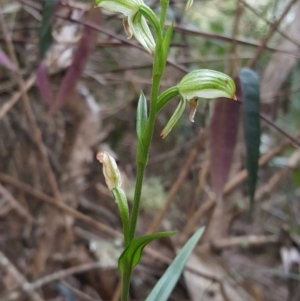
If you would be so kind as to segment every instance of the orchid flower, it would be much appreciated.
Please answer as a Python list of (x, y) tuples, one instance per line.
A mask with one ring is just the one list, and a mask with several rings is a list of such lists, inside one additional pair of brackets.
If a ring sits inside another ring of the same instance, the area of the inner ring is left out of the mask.
[(141, 0), (96, 0), (96, 4), (100, 7), (102, 7), (112, 12), (121, 13), (125, 15), (123, 22), (124, 27), (128, 38), (129, 39), (134, 35), (138, 41), (148, 52), (152, 53), (155, 48), (155, 42), (146, 20), (140, 10), (141, 7), (150, 11), (152, 10)]
[(194, 117), (197, 107), (198, 98), (212, 99), (221, 97), (230, 98), (236, 100), (235, 91), (236, 89), (234, 81), (227, 75), (217, 71), (211, 70), (202, 69), (198, 70), (195, 70), (185, 75), (176, 87), (173, 87), (165, 91), (159, 98), (159, 109), (161, 109), (170, 99), (179, 94), (181, 96), (181, 100), (177, 108), (166, 126), (160, 135), (165, 138), (174, 126), (181, 116), (187, 104), (190, 106), (190, 120), (194, 123)]

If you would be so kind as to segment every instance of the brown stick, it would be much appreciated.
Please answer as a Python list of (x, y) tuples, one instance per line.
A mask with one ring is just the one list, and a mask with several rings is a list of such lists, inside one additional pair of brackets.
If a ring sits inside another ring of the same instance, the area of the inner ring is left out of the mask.
[(49, 163), (46, 150), (43, 144), (41, 132), (38, 127), (36, 123), (35, 117), (30, 105), (30, 101), (27, 93), (26, 92), (26, 86), (20, 72), (20, 68), (15, 52), (14, 46), (9, 35), (5, 22), (2, 15), (0, 13), (0, 28), (3, 34), (11, 61), (16, 65), (15, 77), (20, 88), (22, 95), (23, 104), (26, 116), (30, 127), (33, 133), (34, 138), (38, 148), (38, 151), (44, 166), (45, 173), (48, 180), (53, 193), (57, 201), (61, 201), (61, 198), (58, 186), (53, 172)]
[(270, 236), (262, 235), (249, 235), (250, 236), (229, 237), (231, 238), (221, 239), (219, 240), (214, 242), (213, 240), (212, 244), (213, 248), (218, 249), (223, 249), (241, 245), (245, 245), (258, 246), (273, 243), (277, 243), (279, 238), (275, 235), (268, 235)]
[(21, 296), (22, 292), (24, 292), (28, 291), (28, 290), (33, 291), (38, 289), (48, 284), (56, 281), (61, 280), (69, 276), (76, 274), (84, 273), (85, 272), (96, 269), (100, 269), (103, 265), (103, 263), (97, 262), (94, 262), (90, 263), (84, 264), (63, 270), (47, 275), (39, 279), (32, 283), (27, 283), (26, 286), (26, 291), (25, 290), (23, 285), (18, 289), (12, 292), (11, 292), (2, 298), (1, 297), (0, 301), (12, 301), (17, 299)]
[(75, 293), (81, 300), (92, 301), (103, 301), (103, 300), (98, 294), (97, 299), (95, 298), (93, 298), (85, 293), (82, 292), (76, 288), (75, 288), (69, 284), (65, 281), (62, 281), (62, 284)]
[(287, 5), (285, 9), (282, 13), (278, 20), (272, 24), (269, 31), (265, 37), (264, 37), (260, 46), (257, 50), (255, 55), (254, 58), (252, 58), (248, 65), (249, 68), (253, 68), (260, 57), (266, 48), (268, 42), (271, 37), (276, 31), (281, 22), (287, 14), (291, 8), (296, 2), (298, 0), (291, 0), (289, 4)]
[[(67, 17), (56, 15), (56, 17), (89, 27), (94, 29), (120, 41), (125, 44), (130, 45), (141, 50), (145, 51), (145, 49), (139, 45), (132, 42), (103, 28), (92, 23), (84, 22)], [(185, 32), (191, 34), (202, 36), (210, 38), (214, 38), (222, 40), (233, 43), (234, 39), (225, 36), (208, 33), (203, 32), (195, 30), (188, 29), (181, 26), (175, 26), (174, 29), (180, 32)], [(189, 73), (189, 69), (168, 59), (168, 64), (181, 71), (185, 73)], [(248, 41), (243, 41), (235, 39), (236, 43), (243, 45), (247, 45), (257, 47), (262, 47), (256, 43), (246, 42)], [(265, 46), (264, 49), (289, 54), (294, 56), (299, 57), (298, 55), (267, 46)], [(24, 0), (19, 0), (22, 4), (28, 5), (38, 10), (42, 9), (37, 7), (36, 8), (35, 4), (30, 4)], [(282, 129), (280, 133), (285, 133)], [(292, 0), (295, 1), (297, 0)]]
[[(274, 23), (271, 22), (267, 19), (260, 13), (245, 1), (243, 0), (238, 0), (254, 14), (259, 18), (265, 22), (272, 27), (273, 25), (274, 27)], [(299, 47), (300, 47), (300, 44), (295, 40), (286, 35), (285, 33), (280, 30), (281, 29), (276, 28), (276, 32), (280, 34), (280, 35), (294, 44)]]
[[(277, 146), (272, 149), (260, 157), (259, 161), (259, 165), (260, 167), (264, 166), (267, 162), (275, 156), (280, 153), (285, 149), (291, 144), (290, 140), (285, 140)], [(229, 180), (225, 186), (224, 190), (224, 194), (226, 195), (230, 193), (240, 184), (247, 179), (247, 171), (244, 169), (233, 177), (231, 180)], [(294, 137), (294, 139), (299, 139), (300, 135), (300, 131), (298, 131)]]
[[(44, 301), (42, 297), (36, 292), (31, 288), (30, 284), (27, 280), (18, 270), (2, 252), (0, 250), (0, 266), (5, 269), (8, 273), (12, 275), (17, 283), (31, 300), (36, 301)], [(11, 300), (13, 299), (8, 299)]]
[(211, 199), (208, 199), (208, 200), (201, 204), (201, 205), (195, 212), (191, 218), (189, 219), (181, 233), (182, 238), (179, 239), (182, 241), (186, 241), (186, 238), (190, 236), (193, 232), (196, 225), (200, 219), (203, 215), (214, 207), (216, 203), (215, 200)]
[(22, 207), (19, 203), (11, 194), (8, 190), (6, 190), (0, 183), (0, 194), (2, 194), (11, 204), (12, 208), (16, 210), (19, 214), (21, 216), (27, 220), (28, 222), (33, 223), (34, 221), (34, 219), (30, 213), (30, 212), (26, 211), (28, 210)]
[(259, 201), (261, 200), (268, 195), (275, 191), (276, 188), (282, 179), (286, 177), (290, 172), (291, 169), (295, 168), (300, 160), (300, 150), (296, 150), (290, 157), (288, 160), (287, 165), (272, 176), (265, 185), (262, 186), (256, 191), (255, 196), (255, 201)]
[[(7, 112), (16, 104), (22, 95), (22, 91), (18, 91), (13, 94), (13, 95), (8, 101), (1, 106), (0, 111), (0, 120), (4, 117)], [(25, 82), (25, 86), (24, 88), (26, 92), (34, 85), (36, 79), (36, 75), (34, 74), (35, 75), (31, 75), (29, 79)]]
[[(198, 209), (194, 214), (189, 220), (182, 232), (184, 236), (182, 237), (188, 237), (193, 231), (202, 215), (204, 214), (215, 205), (215, 201), (211, 199), (207, 199)], [(291, 145), (291, 140), (285, 140), (275, 147), (260, 157), (259, 162), (259, 166), (262, 167), (270, 160), (275, 156), (280, 153), (289, 146)], [(246, 168), (237, 174), (231, 179), (226, 183), (224, 190), (224, 195), (228, 195), (239, 185), (247, 179), (247, 173)], [(299, 139), (300, 135), (300, 130), (292, 139)]]
[(47, 195), (16, 179), (6, 174), (0, 173), (0, 181), (7, 183), (35, 197), (35, 198), (55, 207), (60, 210), (73, 216), (78, 219), (83, 221), (106, 233), (115, 237), (122, 237), (122, 234), (117, 231), (106, 225), (96, 221), (92, 218), (86, 215), (85, 215), (62, 202), (59, 202), (55, 199)]

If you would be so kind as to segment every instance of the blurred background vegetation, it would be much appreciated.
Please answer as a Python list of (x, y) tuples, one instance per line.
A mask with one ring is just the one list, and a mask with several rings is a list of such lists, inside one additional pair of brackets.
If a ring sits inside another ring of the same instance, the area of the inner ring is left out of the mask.
[[(120, 15), (94, 8), (92, 1), (47, 1), (49, 19), (42, 13), (45, 2), (36, 0), (0, 1), (0, 266), (3, 276), (0, 282), (0, 300), (119, 300), (117, 258), (121, 250), (120, 223), (114, 202), (104, 182), (101, 165), (94, 158), (98, 150), (106, 150), (116, 158), (123, 176), (123, 186), (130, 200), (133, 195), (136, 141), (135, 130), (135, 115), (140, 89), (149, 100), (152, 57), (138, 46), (135, 40), (127, 40), (123, 29)], [(186, 270), (169, 300), (220, 300), (299, 301), (299, 268), (300, 256), (297, 237), (300, 233), (300, 171), (299, 167), (300, 109), (300, 69), (299, 60), (300, 0), (195, 0), (192, 8), (185, 12), (186, 0), (171, 0), (167, 19), (175, 24), (168, 65), (162, 81), (162, 90), (176, 84), (188, 70), (203, 68), (218, 70), (236, 78), (241, 67), (250, 66), (260, 77), (260, 109), (265, 119), (261, 119), (260, 165), (256, 190), (254, 211), (249, 219), (249, 199), (246, 178), (246, 157), (242, 115), (232, 115), (238, 126), (231, 131), (238, 136), (231, 150), (233, 154), (230, 171), (225, 171), (226, 184), (221, 204), (216, 204), (212, 178), (213, 147), (226, 148), (225, 142), (213, 146), (211, 139), (215, 101), (200, 100), (194, 124), (189, 121), (187, 111), (166, 139), (161, 140), (160, 133), (176, 108), (178, 100), (171, 101), (158, 116), (143, 192), (138, 232), (145, 233), (147, 229), (178, 230), (177, 238), (153, 242), (133, 274), (131, 294), (132, 300), (143, 300), (180, 247), (195, 230), (206, 224), (206, 233), (189, 263), (194, 269)], [(293, 250), (291, 263), (279, 256), (286, 250)], [(159, 15), (159, 0), (145, 1)], [(48, 50), (45, 57), (40, 57), (41, 42)], [(229, 118), (220, 123), (221, 128), (229, 128)], [(61, 102), (58, 109), (50, 111), (59, 97)], [(41, 25), (48, 29), (48, 35), (41, 34)]]

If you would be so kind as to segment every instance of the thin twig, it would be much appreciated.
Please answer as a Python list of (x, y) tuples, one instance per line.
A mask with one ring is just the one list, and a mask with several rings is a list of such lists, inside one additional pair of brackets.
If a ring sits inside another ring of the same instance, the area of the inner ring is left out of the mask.
[(248, 67), (251, 68), (253, 68), (260, 57), (266, 48), (269, 40), (276, 31), (281, 22), (287, 14), (291, 8), (296, 2), (298, 0), (291, 0), (289, 4), (286, 7), (277, 21), (273, 23), (265, 37), (264, 37), (260, 46), (256, 51), (256, 53), (253, 59), (248, 63)]
[[(190, 35), (192, 35), (209, 38), (223, 41), (231, 43), (233, 42), (233, 38), (228, 36), (221, 35), (213, 33), (204, 32), (199, 30), (187, 28), (187, 27), (181, 25), (177, 25), (175, 26), (174, 27), (174, 31), (186, 33)], [(262, 45), (261, 44), (256, 42), (250, 42), (246, 40), (239, 39), (235, 39), (236, 43), (240, 45), (249, 46), (253, 47), (258, 48)], [(267, 46), (263, 48), (269, 51), (276, 52), (277, 52), (290, 55), (294, 57), (299, 57), (299, 55), (300, 54), (291, 52), (278, 49), (273, 47)]]
[[(23, 291), (31, 300), (36, 301), (44, 301), (42, 297), (33, 289), (31, 288), (30, 284), (27, 280), (18, 270), (2, 252), (0, 250), (0, 266), (6, 270), (15, 280), (17, 284), (21, 287)], [(10, 294), (10, 296), (14, 298), (15, 295), (16, 297), (16, 294)], [(7, 300), (7, 301), (11, 300), (15, 300), (10, 298), (5, 300)]]
[[(70, 17), (59, 16), (61, 15), (55, 15), (56, 17), (79, 24), (92, 28), (100, 32), (107, 34), (107, 35), (120, 41), (123, 43), (130, 45), (143, 51), (147, 51), (139, 45), (124, 38), (110, 31), (103, 28), (92, 23), (82, 21), (73, 19), (69, 16)], [(261, 46), (261, 45), (244, 41), (239, 40), (224, 36), (208, 33), (201, 32), (196, 30), (188, 29), (182, 26), (175, 26), (174, 29), (180, 32), (185, 32), (191, 34), (213, 38), (223, 40), (229, 42), (233, 42), (234, 40), (241, 45), (245, 45), (259, 47), (258, 50)], [(168, 64), (181, 71), (185, 73), (189, 73), (189, 69), (176, 63), (171, 60), (167, 60)], [(263, 49), (280, 52), (289, 54), (294, 55), (294, 54), (276, 49), (277, 48), (268, 47), (265, 45)], [(29, 5), (26, 1), (22, 0), (17, 0), (20, 2)], [(300, 55), (295, 54), (296, 58)], [(281, 133), (285, 132), (282, 129)], [(275, 25), (281, 19), (276, 22)], [(293, 0), (291, 1), (297, 1)]]
[(239, 57), (238, 44), (236, 41), (236, 37), (238, 36), (239, 32), (239, 25), (242, 14), (243, 11), (241, 6), (239, 0), (236, 0), (236, 7), (235, 16), (233, 24), (232, 39), (233, 37), (232, 48), (232, 52), (234, 55), (236, 59), (237, 60), (231, 61), (225, 60), (231, 64), (231, 73), (232, 77), (236, 77), (238, 74), (240, 67), (240, 61)]
[(34, 219), (30, 213), (27, 209), (23, 208), (23, 206), (19, 204), (19, 203), (11, 194), (8, 190), (6, 190), (0, 183), (0, 195), (2, 194), (11, 204), (12, 208), (16, 210), (19, 214), (21, 216), (27, 220), (28, 222), (33, 223), (34, 221)]
[(56, 199), (51, 197), (16, 179), (6, 174), (0, 173), (0, 181), (7, 183), (35, 197), (37, 200), (42, 201), (50, 205), (55, 207), (60, 210), (73, 216), (79, 220), (81, 220), (93, 226), (97, 229), (115, 237), (122, 237), (122, 234), (119, 232), (106, 225), (96, 221), (92, 218), (86, 215), (85, 215), (62, 202), (58, 202)]
[[(274, 23), (270, 22), (269, 20), (265, 18), (258, 12), (249, 4), (246, 1), (242, 0), (238, 0), (254, 14), (259, 18), (263, 20), (265, 22), (272, 27), (273, 25), (274, 27)], [(300, 47), (300, 44), (295, 40), (286, 35), (285, 33), (280, 30), (281, 29), (276, 28), (276, 32), (280, 34), (283, 37), (291, 42), (295, 45), (299, 47)]]
[(85, 264), (73, 267), (53, 273), (49, 275), (47, 275), (39, 279), (32, 283), (27, 283), (25, 287), (24, 284), (18, 289), (11, 292), (2, 298), (1, 297), (0, 301), (12, 301), (17, 299), (21, 296), (22, 292), (30, 291), (34, 291), (50, 283), (58, 281), (68, 277), (69, 276), (86, 272), (91, 270), (98, 269), (102, 268), (103, 264), (104, 263), (97, 262), (94, 262)]
[(75, 294), (82, 299), (88, 301), (103, 301), (103, 300), (98, 294), (98, 298), (97, 299), (90, 296), (75, 288), (65, 281), (62, 281), (62, 284), (72, 291)]
[(211, 243), (214, 249), (220, 250), (221, 249), (229, 248), (237, 246), (259, 246), (268, 244), (277, 243), (279, 238), (275, 235), (267, 235), (269, 236), (263, 235), (248, 235), (249, 236), (228, 237), (230, 238), (221, 239), (217, 241)]
[[(270, 160), (275, 156), (280, 153), (292, 144), (290, 140), (285, 140), (275, 147), (273, 148), (269, 151), (261, 156), (259, 160), (259, 166), (261, 167), (263, 166)], [(226, 195), (230, 193), (240, 184), (247, 179), (247, 171), (244, 169), (237, 174), (225, 184), (224, 193)], [(299, 139), (300, 137), (300, 131), (299, 131), (295, 134), (294, 139)]]
[(260, 117), (267, 123), (270, 125), (279, 132), (289, 139), (294, 145), (295, 146), (300, 147), (300, 144), (298, 140), (297, 140), (292, 136), (285, 131), (274, 123), (274, 122), (265, 115), (262, 113), (260, 113)]
[[(209, 198), (204, 201), (200, 207), (196, 210), (194, 214), (189, 220), (182, 232), (183, 238), (180, 238), (180, 241), (185, 240), (194, 230), (200, 218), (209, 210), (215, 205), (215, 200)], [(264, 166), (270, 160), (291, 145), (291, 139), (284, 141), (261, 156), (259, 160), (259, 167)], [(238, 173), (231, 179), (226, 183), (224, 190), (224, 195), (228, 195), (230, 193), (243, 182), (247, 179), (248, 174), (246, 168)], [(293, 138), (294, 141), (300, 138), (300, 130)]]
[[(22, 96), (22, 92), (20, 91), (16, 91), (11, 98), (1, 106), (0, 111), (0, 120), (4, 117), (7, 112), (16, 104), (21, 97)], [(25, 83), (25, 87), (24, 88), (26, 93), (34, 84), (36, 79), (36, 74), (32, 75), (31, 76)]]
[(37, 145), (39, 154), (41, 158), (44, 168), (45, 173), (48, 180), (53, 193), (57, 201), (61, 201), (61, 197), (56, 179), (52, 170), (48, 159), (46, 150), (43, 144), (41, 132), (38, 127), (35, 119), (34, 114), (30, 105), (30, 101), (27, 93), (26, 92), (26, 86), (20, 72), (19, 64), (16, 56), (14, 46), (8, 33), (5, 22), (2, 15), (0, 13), (0, 28), (3, 34), (11, 61), (15, 64), (16, 68), (15, 77), (20, 88), (22, 94), (22, 98), (26, 116), (30, 127), (33, 133), (34, 138)]

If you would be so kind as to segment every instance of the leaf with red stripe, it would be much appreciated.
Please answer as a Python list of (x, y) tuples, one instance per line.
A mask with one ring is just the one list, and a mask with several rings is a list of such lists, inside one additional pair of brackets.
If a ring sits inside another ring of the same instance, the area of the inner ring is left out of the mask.
[[(240, 107), (239, 103), (226, 98), (218, 98), (215, 102), (214, 113), (211, 121), (210, 130), (210, 171), (213, 189), (216, 195), (217, 201), (222, 199), (223, 190), (229, 174), (233, 155), (237, 139)], [(235, 81), (237, 88), (237, 96), (238, 94), (238, 83)]]
[[(77, 82), (80, 78), (84, 70), (85, 65), (88, 59), (90, 54), (96, 45), (97, 37), (97, 31), (89, 26), (85, 26), (83, 32), (82, 36), (76, 51), (74, 55), (72, 63), (68, 70), (66, 75), (61, 84), (55, 100), (54, 106), (52, 108), (53, 112), (57, 110), (61, 107), (67, 102), (68, 98), (75, 88)], [(92, 8), (89, 12), (86, 22), (92, 24), (97, 24), (102, 20), (101, 13), (99, 8)]]

